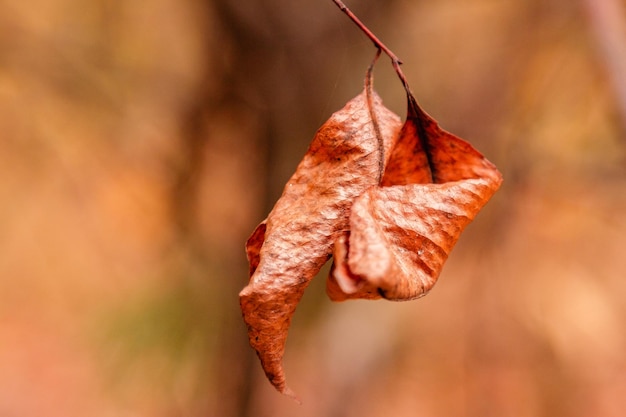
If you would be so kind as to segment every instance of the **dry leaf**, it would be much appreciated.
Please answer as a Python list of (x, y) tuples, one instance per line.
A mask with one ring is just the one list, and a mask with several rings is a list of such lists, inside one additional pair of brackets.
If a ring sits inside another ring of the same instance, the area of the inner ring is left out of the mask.
[(251, 345), (256, 350), (268, 379), (279, 391), (295, 398), (293, 392), (286, 386), (282, 360), (289, 325), (297, 304), (310, 281), (329, 258), (335, 241), (347, 230), (350, 209), (355, 198), (380, 182), (384, 159), (401, 125), (400, 118), (384, 107), (381, 100), (372, 90), (370, 67), (364, 91), (331, 117), (317, 132), (305, 156), (286, 185), (282, 195), (265, 221), (259, 225), (247, 242), (246, 248), (250, 266), (250, 283), (240, 292), (240, 301)]
[(411, 300), (425, 295), (434, 285), (449, 254), (463, 230), (472, 220), (500, 186), (502, 178), (497, 169), (467, 142), (441, 129), (437, 123), (420, 108), (411, 93), (407, 90), (409, 102), (408, 116), (390, 156), (381, 185), (370, 188), (353, 202), (349, 230), (337, 240), (334, 253), (334, 264), (327, 283), (327, 294), (335, 301), (357, 298), (375, 299), (382, 297), (393, 300)]
[(256, 350), (268, 379), (279, 391), (296, 398), (286, 385), (282, 362), (288, 328), (297, 304), (309, 282), (334, 252), (335, 259), (327, 284), (327, 293), (334, 302), (354, 298), (405, 300), (417, 298), (427, 293), (435, 283), (448, 256), (463, 230), (500, 186), (502, 178), (498, 170), (468, 143), (445, 131), (419, 107), (400, 68), (400, 60), (372, 34), (340, 0), (333, 0), (377, 46), (379, 55), (384, 49), (406, 90), (409, 103), (407, 119), (400, 132), (399, 118), (384, 107), (371, 86), (373, 64), (368, 71), (365, 90), (329, 119), (316, 135), (309, 149), (268, 218), (256, 228), (246, 245), (250, 268), (250, 284), (240, 292), (240, 301), (251, 345)]

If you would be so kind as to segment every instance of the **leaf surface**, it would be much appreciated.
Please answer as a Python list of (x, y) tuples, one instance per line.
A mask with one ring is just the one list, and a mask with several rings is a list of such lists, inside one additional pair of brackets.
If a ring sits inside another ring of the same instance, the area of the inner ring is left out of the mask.
[(408, 90), (408, 112), (407, 119), (393, 148), (380, 186), (373, 186), (356, 199), (352, 207), (349, 230), (336, 241), (334, 252), (334, 264), (327, 282), (327, 293), (333, 301), (361, 298), (370, 299), (411, 300), (425, 295), (435, 284), (446, 260), (464, 228), (469, 224), (500, 186), (502, 178), (496, 167), (465, 141), (439, 127), (438, 123), (420, 108)]
[(295, 309), (310, 281), (329, 258), (335, 241), (348, 230), (350, 210), (354, 200), (368, 189), (380, 183), (385, 158), (401, 126), (400, 118), (382, 105), (381, 99), (373, 91), (369, 69), (364, 91), (331, 116), (329, 120), (319, 129), (303, 159), (286, 185), (282, 195), (265, 221), (260, 224), (247, 241), (246, 250), (250, 266), (250, 282), (240, 293), (240, 302), (251, 346), (256, 350), (268, 379), (279, 391), (295, 398), (294, 394), (286, 385), (282, 362), (288, 330)]

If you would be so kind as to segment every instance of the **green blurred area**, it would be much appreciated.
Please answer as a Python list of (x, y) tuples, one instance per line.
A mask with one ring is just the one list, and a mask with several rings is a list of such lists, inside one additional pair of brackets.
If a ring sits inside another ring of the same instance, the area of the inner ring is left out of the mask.
[[(292, 324), (285, 361), (289, 384), (305, 402), (301, 407), (273, 391), (248, 343), (236, 296), (248, 279), (243, 243), (269, 211), (319, 126), (359, 91), (375, 48), (330, 1), (222, 0), (157, 0), (150, 2), (37, 0), (0, 2), (0, 416), (435, 416), (621, 416), (626, 405), (626, 150), (626, 3), (618, 0), (528, 0), (354, 1), (347, 5), (404, 61), (404, 70), (420, 103), (445, 128), (470, 141), (504, 172), (504, 186), (461, 238), (432, 294), (414, 303), (352, 302), (333, 304), (324, 296), (324, 272), (310, 285)], [(375, 83), (387, 106), (404, 116), (405, 95), (386, 58), (377, 63)]]

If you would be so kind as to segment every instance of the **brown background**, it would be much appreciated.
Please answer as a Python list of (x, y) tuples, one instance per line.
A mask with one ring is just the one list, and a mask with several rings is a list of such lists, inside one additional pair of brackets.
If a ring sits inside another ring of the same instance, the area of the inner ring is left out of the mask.
[[(467, 139), (498, 165), (506, 178), (503, 187), (462, 237), (432, 294), (410, 303), (360, 302), (333, 304), (325, 298), (323, 275), (310, 286), (294, 320), (284, 361), (290, 385), (304, 399), (301, 407), (273, 391), (249, 347), (236, 295), (248, 280), (243, 241), (272, 206), (319, 125), (359, 91), (374, 48), (329, 0), (154, 0), (150, 2), (103, 0), (10, 0), (0, 4), (0, 417), (165, 416), (361, 416), (523, 416), (622, 417), (626, 402), (626, 4), (617, 0), (523, 0), (353, 1), (348, 4), (404, 61), (405, 72), (420, 103), (447, 129)], [(388, 106), (403, 116), (404, 94), (385, 58), (376, 67), (376, 86)]]

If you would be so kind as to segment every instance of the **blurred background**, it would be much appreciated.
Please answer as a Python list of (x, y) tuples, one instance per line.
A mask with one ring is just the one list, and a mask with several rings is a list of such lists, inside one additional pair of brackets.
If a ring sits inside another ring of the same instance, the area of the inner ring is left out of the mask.
[[(302, 407), (273, 391), (248, 343), (236, 296), (248, 279), (243, 245), (249, 234), (271, 209), (319, 126), (359, 91), (375, 48), (329, 0), (155, 0), (147, 2), (57, 0), (7, 1), (0, 2), (0, 417), (159, 416), (331, 416), (522, 416), (622, 417), (626, 404), (626, 5), (623, 0), (353, 0), (347, 4), (404, 62), (404, 70), (420, 103), (446, 129), (470, 141), (504, 172), (504, 186), (462, 236), (432, 293), (419, 301), (404, 303), (357, 301), (333, 304), (325, 297), (325, 271), (310, 285), (292, 323), (285, 359), (288, 382), (304, 401)], [(404, 117), (406, 98), (386, 58), (376, 68), (376, 86), (387, 106)]]

